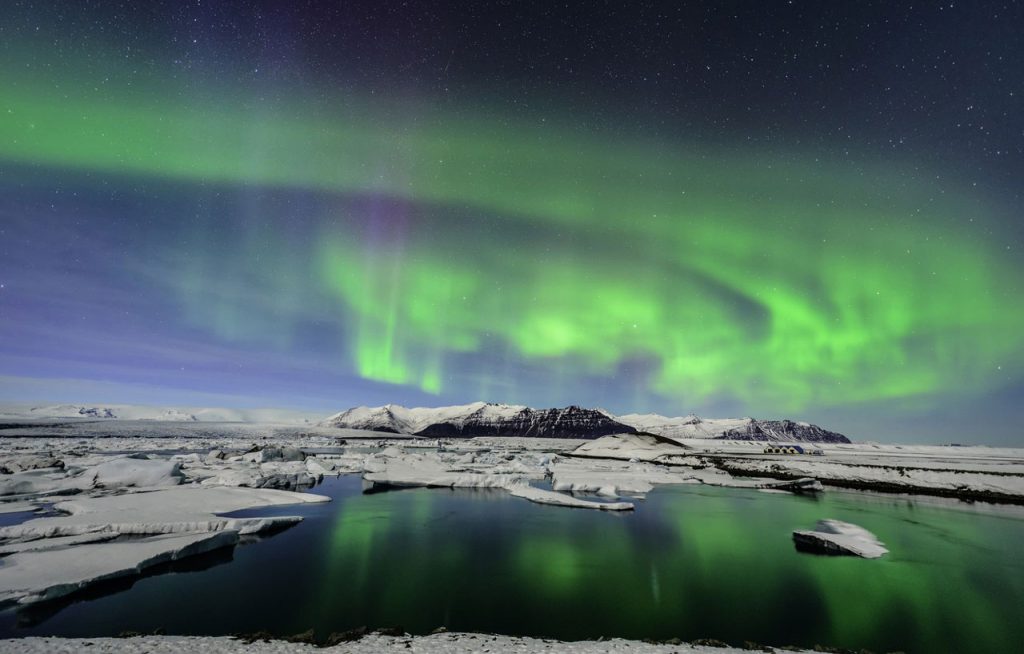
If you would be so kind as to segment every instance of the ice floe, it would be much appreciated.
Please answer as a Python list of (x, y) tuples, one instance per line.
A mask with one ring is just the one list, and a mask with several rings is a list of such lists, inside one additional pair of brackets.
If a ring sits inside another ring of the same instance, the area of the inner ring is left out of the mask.
[(875, 535), (863, 528), (853, 524), (831, 519), (819, 520), (814, 530), (797, 530), (793, 532), (793, 539), (798, 549), (828, 554), (841, 554), (859, 556), (865, 558), (878, 558), (889, 552)]
[(324, 496), (263, 489), (187, 486), (118, 495), (79, 497), (58, 503), (53, 507), (66, 515), (31, 519), (20, 524), (0, 528), (0, 556), (4, 556), (0, 571), (0, 602), (26, 603), (50, 599), (78, 590), (98, 581), (134, 574), (152, 565), (235, 544), (239, 536), (275, 530), (297, 523), (301, 518), (290, 516), (255, 518), (229, 518), (217, 514), (265, 506), (328, 501)]

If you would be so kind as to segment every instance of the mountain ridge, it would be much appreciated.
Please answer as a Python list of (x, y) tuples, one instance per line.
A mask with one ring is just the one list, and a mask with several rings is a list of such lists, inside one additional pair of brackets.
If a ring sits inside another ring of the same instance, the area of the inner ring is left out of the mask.
[(393, 404), (376, 407), (358, 406), (335, 414), (320, 422), (321, 426), (435, 437), (505, 436), (553, 438), (592, 438), (619, 433), (644, 433), (676, 439), (684, 438), (778, 441), (849, 443), (849, 439), (843, 435), (809, 423), (789, 420), (759, 420), (749, 417), (739, 418), (705, 419), (693, 414), (672, 418), (654, 414), (626, 414), (618, 417), (603, 409), (589, 409), (573, 405), (564, 408), (534, 409), (526, 406), (475, 402), (470, 404), (431, 408), (423, 407), (408, 408)]

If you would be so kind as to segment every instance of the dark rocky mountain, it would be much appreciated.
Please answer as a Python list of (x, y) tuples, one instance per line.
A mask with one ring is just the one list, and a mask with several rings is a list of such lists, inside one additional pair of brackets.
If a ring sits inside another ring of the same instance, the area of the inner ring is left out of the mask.
[(722, 435), (715, 438), (730, 440), (779, 441), (818, 442), (829, 443), (850, 443), (849, 439), (841, 434), (827, 430), (815, 425), (787, 420), (752, 420), (742, 427), (726, 430)]
[(464, 418), (430, 424), (416, 433), (421, 436), (440, 437), (503, 436), (551, 438), (596, 438), (610, 434), (635, 433), (635, 429), (627, 425), (617, 422), (601, 411), (573, 406), (564, 408), (534, 409), (525, 407), (511, 415), (489, 415), (482, 409)]

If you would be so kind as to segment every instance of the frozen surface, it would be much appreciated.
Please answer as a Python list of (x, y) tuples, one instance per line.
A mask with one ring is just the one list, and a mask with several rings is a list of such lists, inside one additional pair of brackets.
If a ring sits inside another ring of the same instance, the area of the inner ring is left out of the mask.
[[(55, 504), (54, 508), (69, 515), (36, 518), (17, 525), (0, 528), (0, 539), (50, 538), (100, 532), (137, 535), (236, 530), (242, 533), (253, 533), (293, 523), (298, 519), (290, 517), (266, 518), (221, 518), (217, 514), (258, 507), (329, 501), (323, 496), (274, 490), (215, 487), (211, 488), (190, 486), (128, 494), (91, 497), (80, 497)], [(5, 569), (0, 566), (0, 585)]]
[(505, 490), (516, 496), (538, 503), (578, 508), (587, 508), (605, 510), (630, 510), (635, 507), (629, 502), (599, 502), (582, 499), (566, 494), (531, 486), (528, 482), (532, 479), (544, 478), (544, 471), (539, 460), (532, 467), (514, 458), (510, 461), (503, 457), (499, 465), (491, 466), (489, 471), (478, 471), (476, 457), (459, 457), (447, 461), (436, 455), (415, 453), (408, 454), (397, 448), (389, 448), (366, 462), (365, 480), (387, 486), (410, 487), (483, 488), (492, 488)]
[(571, 642), (471, 633), (444, 633), (426, 636), (396, 636), (369, 635), (359, 640), (324, 649), (310, 645), (280, 641), (257, 641), (250, 644), (229, 637), (198, 637), (152, 636), (123, 639), (102, 638), (84, 639), (34, 638), (0, 641), (0, 649), (11, 654), (67, 654), (85, 651), (95, 654), (119, 653), (128, 654), (167, 654), (183, 652), (207, 652), (211, 654), (314, 654), (321, 651), (330, 654), (375, 654), (381, 652), (407, 652), (413, 654), (476, 654), (485, 652), (591, 654), (734, 654), (747, 651), (733, 648), (680, 644), (655, 644), (619, 639)]
[(56, 504), (54, 508), (68, 515), (32, 519), (17, 525), (0, 528), (0, 602), (29, 603), (53, 598), (76, 591), (98, 581), (135, 574), (152, 565), (232, 545), (243, 535), (279, 529), (297, 523), (301, 518), (285, 516), (268, 518), (222, 518), (215, 514), (265, 506), (326, 501), (327, 497), (265, 489), (179, 487), (124, 494), (79, 497)]
[(0, 603), (16, 602), (22, 604), (54, 599), (71, 593), (98, 582), (138, 574), (151, 566), (234, 545), (240, 536), (236, 530), (178, 535), (167, 535), (99, 544), (94, 543), (36, 551), (18, 552), (5, 557), (0, 572)]

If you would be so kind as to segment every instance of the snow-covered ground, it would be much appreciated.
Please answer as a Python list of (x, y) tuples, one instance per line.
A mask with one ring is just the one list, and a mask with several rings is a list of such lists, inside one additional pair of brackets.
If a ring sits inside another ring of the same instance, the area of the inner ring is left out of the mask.
[(128, 638), (92, 638), (88, 639), (32, 638), (0, 641), (0, 650), (13, 654), (67, 654), (86, 651), (95, 654), (117, 653), (126, 654), (169, 654), (190, 651), (217, 654), (310, 654), (321, 652), (332, 654), (376, 654), (382, 652), (399, 652), (415, 654), (479, 654), (484, 652), (594, 654), (735, 654), (750, 650), (684, 643), (674, 644), (655, 644), (620, 639), (572, 642), (471, 633), (442, 633), (425, 636), (388, 636), (372, 634), (351, 642), (345, 642), (326, 648), (319, 648), (314, 645), (288, 642), (281, 640), (247, 642), (229, 637), (201, 637), (151, 636)]
[(783, 479), (814, 477), (826, 485), (884, 491), (948, 496), (971, 500), (987, 500), (1024, 504), (1024, 448), (883, 445), (879, 444), (822, 444), (823, 456), (765, 455), (761, 443), (682, 440), (681, 443), (700, 451), (702, 461), (736, 475), (768, 476)]

